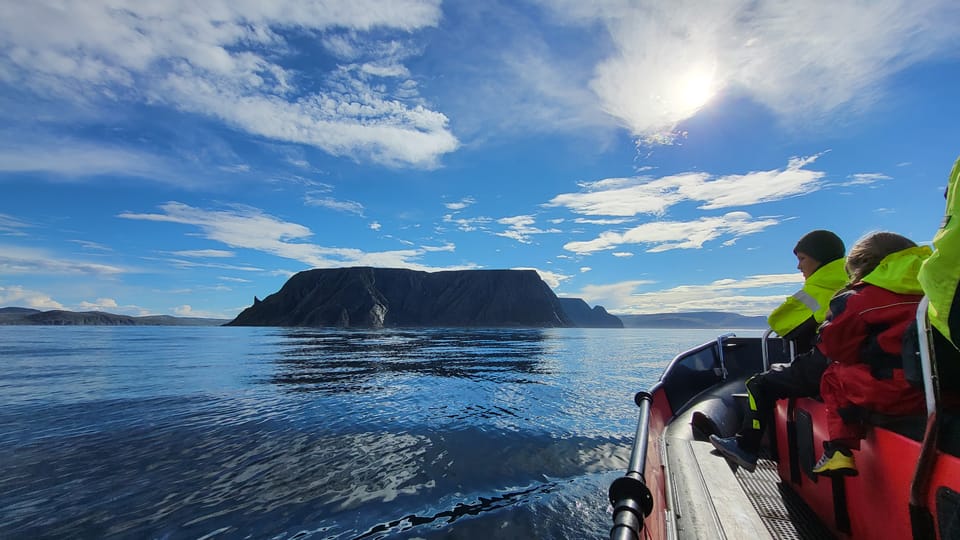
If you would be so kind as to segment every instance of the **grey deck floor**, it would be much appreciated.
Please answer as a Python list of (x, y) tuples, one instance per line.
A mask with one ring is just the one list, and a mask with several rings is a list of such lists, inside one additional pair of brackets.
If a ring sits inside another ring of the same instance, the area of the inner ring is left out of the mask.
[(776, 463), (769, 459), (761, 459), (755, 472), (751, 473), (730, 464), (714, 450), (708, 441), (700, 440), (689, 426), (689, 411), (670, 424), (664, 434), (665, 450), (670, 477), (670, 508), (676, 519), (676, 537), (681, 540), (740, 539), (760, 540), (764, 538), (812, 540), (829, 540), (835, 538), (800, 498), (778, 476)]

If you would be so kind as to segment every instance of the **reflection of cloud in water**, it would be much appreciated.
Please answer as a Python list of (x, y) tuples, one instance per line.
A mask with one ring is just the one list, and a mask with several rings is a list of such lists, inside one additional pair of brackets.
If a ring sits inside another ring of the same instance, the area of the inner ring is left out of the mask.
[(276, 360), (277, 371), (270, 381), (294, 391), (318, 391), (330, 393), (371, 391), (392, 384), (399, 378), (410, 375), (520, 383), (534, 382), (529, 375), (543, 375), (546, 371), (545, 357), (549, 352), (542, 329), (431, 329), (364, 331), (297, 329), (285, 332), (279, 345), (281, 357)]

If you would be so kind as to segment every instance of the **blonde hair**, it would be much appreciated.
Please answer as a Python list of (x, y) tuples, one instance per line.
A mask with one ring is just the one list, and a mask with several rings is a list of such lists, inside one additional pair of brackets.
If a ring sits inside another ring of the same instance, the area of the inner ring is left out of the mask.
[(890, 232), (873, 232), (866, 235), (856, 242), (847, 255), (845, 267), (852, 283), (858, 282), (875, 269), (886, 256), (901, 250), (918, 246), (915, 242), (901, 235)]

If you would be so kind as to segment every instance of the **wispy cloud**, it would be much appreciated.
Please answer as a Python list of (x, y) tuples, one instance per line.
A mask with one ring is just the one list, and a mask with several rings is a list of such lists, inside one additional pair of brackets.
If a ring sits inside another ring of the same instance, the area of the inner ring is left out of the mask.
[(123, 176), (149, 179), (168, 183), (185, 185), (190, 181), (177, 171), (178, 167), (166, 159), (145, 151), (99, 143), (93, 143), (67, 138), (24, 137), (18, 134), (0, 133), (0, 173), (47, 173), (66, 180), (103, 176)]
[(638, 244), (650, 246), (647, 252), (660, 252), (675, 249), (698, 249), (708, 242), (725, 236), (728, 241), (759, 232), (780, 222), (775, 219), (769, 218), (754, 219), (746, 212), (731, 212), (722, 216), (701, 218), (693, 221), (662, 221), (646, 223), (622, 232), (607, 231), (592, 240), (570, 242), (564, 245), (564, 249), (581, 254), (587, 254), (598, 251), (613, 249), (628, 244)]
[(810, 193), (821, 188), (825, 173), (803, 168), (815, 161), (820, 155), (803, 158), (791, 158), (785, 168), (716, 177), (704, 172), (691, 172), (657, 178), (640, 177), (630, 178), (613, 178), (580, 184), (584, 191), (557, 195), (545, 205), (551, 207), (565, 207), (576, 213), (594, 216), (634, 216), (638, 214), (662, 215), (672, 206), (684, 201), (702, 201), (701, 209), (719, 209), (737, 206), (747, 206)]
[(70, 242), (76, 243), (84, 248), (89, 250), (100, 251), (113, 251), (113, 249), (98, 243), (85, 240), (70, 240)]
[(488, 225), (494, 222), (492, 218), (483, 216), (471, 218), (461, 218), (457, 217), (453, 214), (448, 214), (443, 217), (443, 222), (454, 224), (461, 232), (471, 232), (479, 230), (487, 230)]
[(558, 229), (541, 229), (534, 226), (535, 222), (535, 218), (530, 215), (522, 215), (497, 219), (497, 223), (510, 226), (507, 230), (495, 233), (497, 235), (513, 239), (521, 243), (530, 243), (532, 235), (557, 233), (562, 232)]
[[(417, 249), (375, 252), (365, 252), (359, 249), (326, 247), (306, 242), (314, 234), (306, 226), (278, 219), (252, 207), (240, 205), (231, 206), (223, 210), (208, 210), (194, 207), (178, 202), (169, 202), (160, 206), (161, 213), (142, 213), (126, 212), (119, 214), (119, 218), (158, 222), (177, 223), (197, 226), (205, 238), (222, 243), (232, 248), (251, 249), (276, 256), (301, 262), (314, 268), (327, 268), (347, 265), (397, 267), (425, 270), (435, 270), (416, 262), (426, 251), (422, 249)], [(178, 264), (197, 264), (190, 261), (178, 261)]]
[(251, 283), (252, 281), (247, 279), (225, 276), (219, 276), (218, 279), (222, 281), (230, 282), (235, 283)]
[(8, 84), (19, 85), (47, 98), (71, 100), (89, 106), (118, 99), (166, 106), (214, 118), (243, 131), (274, 140), (312, 145), (331, 154), (399, 166), (434, 167), (439, 157), (458, 148), (459, 142), (447, 127), (447, 116), (432, 110), (415, 92), (416, 84), (401, 62), (418, 49), (403, 46), (402, 35), (383, 39), (383, 47), (367, 46), (357, 51), (359, 63), (335, 66), (317, 86), (297, 86), (318, 78), (305, 77), (281, 63), (296, 52), (287, 39), (293, 35), (349, 31), (365, 34), (369, 42), (378, 42), (375, 28), (410, 32), (437, 25), (441, 16), (439, 0), (343, 1), (278, 1), (268, 5), (219, 2), (212, 5), (145, 4), (133, 1), (114, 2), (75, 0), (62, 3), (39, 1), (6, 6), (0, 19), (0, 77)]
[(18, 219), (6, 214), (0, 214), (0, 234), (7, 236), (22, 236), (27, 235), (21, 229), (30, 228), (32, 225), (24, 221)]
[(186, 250), (170, 252), (170, 254), (183, 257), (208, 258), (228, 258), (235, 257), (235, 253), (231, 251), (211, 249), (205, 249), (203, 250)]
[(340, 212), (354, 214), (362, 217), (364, 213), (364, 209), (363, 205), (357, 202), (340, 200), (330, 197), (317, 197), (309, 193), (305, 198), (305, 203), (309, 206), (313, 206), (325, 208)]
[(455, 202), (445, 203), (444, 205), (448, 210), (458, 211), (463, 209), (477, 202), (471, 197), (467, 197)]
[(892, 179), (892, 177), (881, 173), (858, 173), (850, 176), (848, 181), (840, 185), (844, 186), (865, 185), (871, 185), (883, 181)]
[(9, 245), (0, 245), (0, 274), (49, 274), (68, 275), (79, 274), (109, 276), (126, 273), (130, 270), (115, 266), (84, 261), (70, 260), (58, 254), (54, 254), (42, 249), (31, 248)]

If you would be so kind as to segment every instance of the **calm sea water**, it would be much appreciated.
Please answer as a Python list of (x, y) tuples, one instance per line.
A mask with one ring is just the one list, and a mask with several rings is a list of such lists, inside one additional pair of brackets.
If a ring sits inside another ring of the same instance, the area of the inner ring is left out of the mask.
[(631, 396), (654, 383), (670, 358), (719, 334), (713, 330), (572, 329), (528, 330), (388, 330), (371, 332), (302, 329), (193, 327), (6, 327), (0, 327), (0, 538), (463, 538), (604, 538), (611, 524), (605, 490), (626, 467), (637, 415)]

